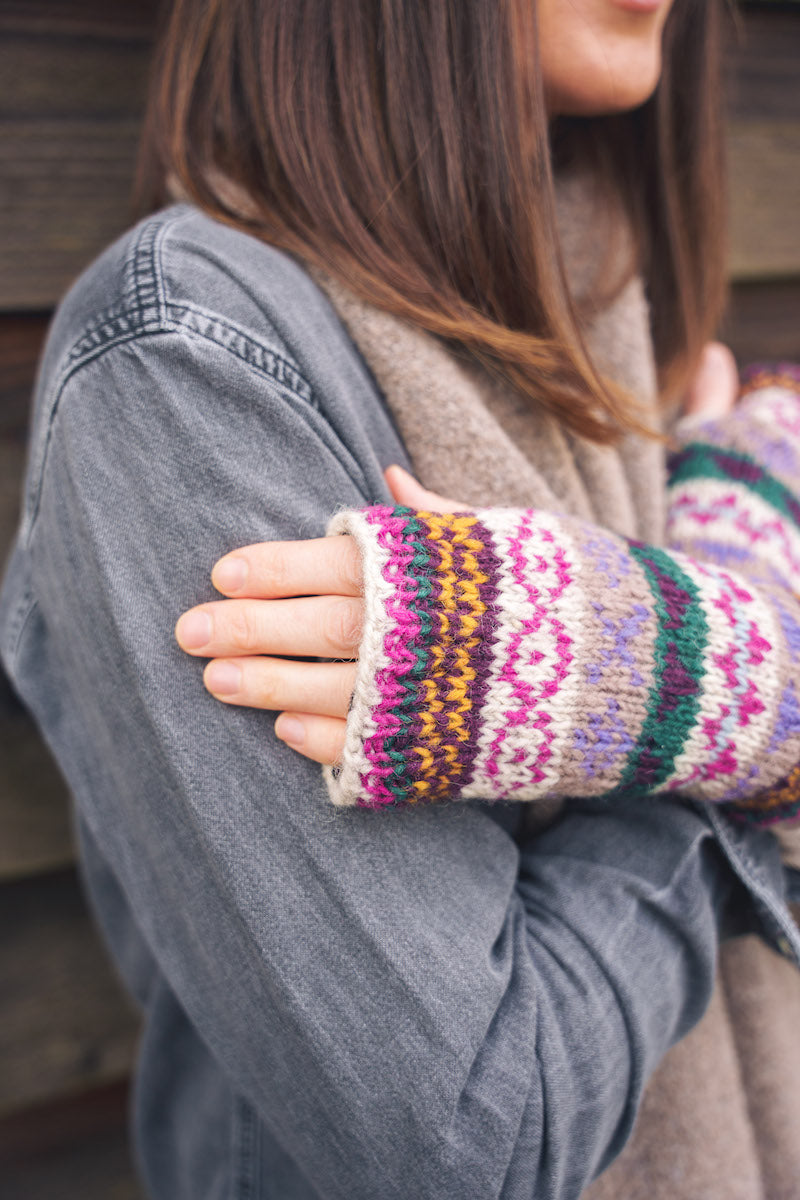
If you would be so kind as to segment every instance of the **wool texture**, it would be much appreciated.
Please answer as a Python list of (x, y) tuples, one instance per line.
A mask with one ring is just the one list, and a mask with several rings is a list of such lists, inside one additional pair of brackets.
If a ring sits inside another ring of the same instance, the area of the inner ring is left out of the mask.
[(800, 376), (789, 367), (773, 377), (751, 376), (736, 412), (720, 421), (677, 425), (667, 504), (668, 550), (628, 539), (575, 517), (529, 509), (496, 508), (446, 515), (383, 507), (337, 515), (329, 531), (352, 533), (362, 550), (367, 619), (342, 766), (326, 773), (333, 803), (373, 808), (450, 800), (525, 800), (687, 791), (697, 798), (726, 804), (740, 819), (765, 824), (797, 817), (800, 806), (800, 707), (795, 684), (800, 660), (800, 500), (793, 488), (800, 477)]

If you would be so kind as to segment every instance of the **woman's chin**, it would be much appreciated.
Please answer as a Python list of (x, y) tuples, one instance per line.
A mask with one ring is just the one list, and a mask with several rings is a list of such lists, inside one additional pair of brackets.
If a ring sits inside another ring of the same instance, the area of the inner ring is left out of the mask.
[(591, 66), (580, 76), (575, 72), (570, 72), (570, 78), (560, 81), (557, 77), (546, 82), (547, 107), (551, 115), (596, 116), (634, 109), (649, 99), (657, 87), (661, 73), (660, 47), (650, 60), (642, 63), (635, 70), (611, 69), (607, 63)]

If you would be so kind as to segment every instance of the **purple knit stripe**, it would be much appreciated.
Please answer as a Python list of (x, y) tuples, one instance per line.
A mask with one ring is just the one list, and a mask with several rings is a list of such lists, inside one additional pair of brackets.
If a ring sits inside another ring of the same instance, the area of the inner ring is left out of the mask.
[(484, 610), (480, 626), (480, 642), (471, 655), (471, 663), (475, 671), (475, 679), (472, 686), (472, 705), (466, 720), (469, 731), (469, 740), (462, 746), (463, 774), (462, 788), (468, 786), (472, 781), (475, 763), (479, 747), (479, 737), (484, 707), (489, 690), (489, 678), (491, 673), (497, 639), (496, 635), (498, 627), (497, 612), (498, 582), (501, 565), (501, 560), (496, 551), (492, 534), (488, 527), (479, 520), (474, 527), (475, 538), (482, 542), (482, 548), (476, 556), (481, 573), (486, 579), (477, 586)]
[(788, 390), (800, 391), (800, 365), (792, 362), (782, 362), (770, 363), (753, 363), (744, 368), (741, 373), (742, 389), (742, 394), (746, 395), (749, 391), (758, 390), (768, 387), (784, 387)]
[[(419, 778), (430, 785), (419, 797), (428, 802), (458, 794), (470, 779), (476, 753), (480, 712), (487, 690), (486, 678), (491, 668), (491, 645), (497, 621), (491, 610), (497, 596), (496, 576), (500, 563), (491, 546), (490, 532), (475, 519), (467, 530), (463, 529), (465, 513), (454, 518), (450, 530), (441, 518), (429, 522), (423, 513), (416, 516), (429, 534), (433, 590), (430, 600), (438, 652), (429, 656), (429, 672), (420, 687), (420, 705), (427, 704), (435, 709), (420, 726), (418, 745), (432, 756), (425, 768), (421, 762)], [(442, 597), (445, 587), (446, 572), (454, 577), (447, 581), (447, 591), (455, 605), (444, 620)], [(465, 619), (478, 624), (471, 636), (463, 633)], [(436, 739), (429, 737), (432, 724), (436, 730)], [(475, 674), (471, 681), (464, 671)], [(423, 723), (428, 736), (422, 734)]]
[[(426, 769), (421, 759), (411, 767), (417, 779), (429, 783), (429, 790), (421, 793), (422, 802), (433, 802), (452, 791), (452, 784), (460, 785), (460, 744), (451, 729), (450, 714), (459, 707), (451, 695), (455, 671), (454, 654), (460, 623), (457, 598), (457, 582), (449, 583), (455, 607), (446, 610), (444, 598), (447, 574), (452, 573), (456, 581), (459, 575), (458, 549), (449, 530), (434, 518), (418, 512), (417, 518), (430, 549), (432, 590), (429, 599), (431, 616), (433, 621), (432, 642), (438, 650), (428, 656), (428, 668), (420, 684), (419, 704), (430, 706), (425, 723), (420, 719), (415, 723), (413, 745), (427, 751), (432, 757), (432, 763)], [(428, 735), (432, 724), (436, 731), (435, 740)], [(449, 557), (450, 567), (445, 565)]]

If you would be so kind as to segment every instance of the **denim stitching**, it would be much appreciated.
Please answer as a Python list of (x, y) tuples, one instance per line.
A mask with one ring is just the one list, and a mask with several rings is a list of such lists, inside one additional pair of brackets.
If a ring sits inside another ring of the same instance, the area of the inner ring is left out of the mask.
[(711, 806), (704, 806), (719, 843), (725, 852), (731, 865), (756, 901), (763, 920), (770, 925), (774, 949), (800, 967), (800, 934), (786, 909), (775, 902), (759, 876), (759, 871), (746, 851), (736, 844), (717, 811)]
[(257, 1158), (257, 1130), (253, 1110), (242, 1098), (236, 1100), (235, 1119), (234, 1160), (232, 1178), (232, 1200), (257, 1200), (256, 1176)]
[[(159, 260), (164, 238), (170, 227), (185, 214), (179, 209), (168, 218), (159, 217), (145, 224), (135, 242), (125, 268), (124, 293), (129, 306), (126, 310), (117, 304), (98, 315), (67, 352), (63, 367), (54, 386), (47, 421), (36, 462), (32, 463), (26, 504), (21, 523), (21, 542), (29, 544), (38, 513), (42, 485), (52, 430), (64, 388), (76, 372), (114, 346), (145, 335), (187, 332), (203, 337), (237, 357), (253, 370), (266, 377), (318, 410), (311, 387), (290, 360), (237, 329), (235, 325), (189, 304), (168, 305), (163, 288), (163, 273)], [(205, 316), (208, 323), (204, 329), (198, 328), (198, 315)], [(226, 332), (227, 337), (213, 336), (213, 329)]]
[(314, 397), (310, 386), (290, 360), (251, 337), (240, 327), (227, 319), (193, 304), (172, 302), (168, 306), (169, 317), (166, 323), (172, 325), (177, 330), (184, 329), (216, 343), (246, 364), (293, 393), (300, 399), (318, 410), (319, 406)]
[(6, 635), (3, 641), (3, 650), (11, 671), (15, 669), (21, 643), (29, 620), (38, 607), (38, 602), (34, 597), (30, 587), (26, 586), (8, 623)]

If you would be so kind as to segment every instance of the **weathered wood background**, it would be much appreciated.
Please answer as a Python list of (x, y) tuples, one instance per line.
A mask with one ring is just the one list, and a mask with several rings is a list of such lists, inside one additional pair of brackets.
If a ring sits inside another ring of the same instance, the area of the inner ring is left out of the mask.
[[(124, 1089), (136, 1038), (136, 1019), (107, 965), (77, 887), (65, 789), (38, 736), (6, 684), (0, 680), (0, 1193), (8, 1200), (80, 1196), (82, 1200), (132, 1200), (138, 1193), (127, 1161), (123, 1128)], [(15, 523), (29, 401), (36, 361), (52, 308), (71, 280), (130, 220), (130, 184), (158, 0), (0, 0), (0, 557), (5, 553)], [(739, 43), (730, 49), (731, 306), (723, 334), (741, 359), (800, 357), (800, 4), (748, 4), (741, 14)]]

